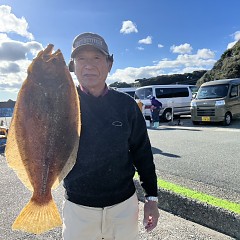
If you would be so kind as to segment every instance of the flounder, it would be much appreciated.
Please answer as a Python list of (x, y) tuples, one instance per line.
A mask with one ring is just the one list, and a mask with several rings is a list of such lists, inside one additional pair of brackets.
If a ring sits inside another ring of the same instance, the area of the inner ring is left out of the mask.
[(75, 86), (60, 50), (53, 53), (53, 45), (49, 44), (44, 50), (40, 51), (28, 68), (28, 75), (19, 92), (15, 106), (13, 116), (8, 135), (5, 153), (8, 165), (14, 170), (19, 178), (27, 188), (34, 192), (31, 199), (18, 216), (12, 226), (13, 230), (20, 230), (32, 233), (39, 234), (56, 227), (61, 226), (62, 222), (58, 209), (52, 197), (51, 190), (57, 187), (60, 182), (69, 172), (75, 164), (79, 142), (81, 124), (80, 119), (80, 101)]

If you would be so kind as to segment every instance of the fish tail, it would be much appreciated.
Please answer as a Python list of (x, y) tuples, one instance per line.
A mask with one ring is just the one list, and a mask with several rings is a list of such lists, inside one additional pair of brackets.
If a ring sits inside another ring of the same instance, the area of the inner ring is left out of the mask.
[(58, 227), (62, 225), (62, 221), (59, 212), (55, 203), (53, 199), (51, 198), (48, 202), (44, 204), (40, 204), (35, 201), (31, 199), (28, 203), (23, 209), (18, 216), (12, 226), (13, 231), (14, 230), (20, 230), (26, 232), (37, 234), (40, 234), (56, 227)]

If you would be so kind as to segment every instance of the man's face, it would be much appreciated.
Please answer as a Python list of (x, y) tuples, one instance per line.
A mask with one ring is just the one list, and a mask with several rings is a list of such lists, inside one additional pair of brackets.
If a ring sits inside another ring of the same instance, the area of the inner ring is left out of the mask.
[(74, 59), (75, 75), (76, 75), (79, 82), (84, 88), (89, 89), (98, 89), (100, 90), (104, 88), (106, 79), (109, 71), (111, 70), (112, 64), (107, 58), (107, 56), (102, 53), (102, 52), (91, 46), (87, 46), (79, 50)]

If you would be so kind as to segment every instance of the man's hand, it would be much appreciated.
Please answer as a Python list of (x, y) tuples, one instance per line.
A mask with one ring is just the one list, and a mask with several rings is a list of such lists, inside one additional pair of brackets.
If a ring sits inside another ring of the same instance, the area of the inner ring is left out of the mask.
[(157, 225), (159, 216), (159, 212), (157, 204), (158, 204), (157, 202), (153, 201), (146, 201), (144, 205), (144, 215), (143, 224), (145, 227), (145, 228), (147, 231), (148, 232), (154, 229)]

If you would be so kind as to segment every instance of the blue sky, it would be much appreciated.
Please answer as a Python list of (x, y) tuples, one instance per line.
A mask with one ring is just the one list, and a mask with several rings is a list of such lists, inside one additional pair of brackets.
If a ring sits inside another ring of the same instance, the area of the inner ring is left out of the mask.
[[(61, 49), (68, 64), (70, 56), (72, 40), (78, 34), (84, 32), (94, 32), (103, 36), (108, 43), (110, 52), (114, 54), (114, 64), (112, 70), (107, 79), (107, 83), (120, 82), (132, 82), (136, 79), (153, 77), (164, 74), (184, 73), (202, 69), (211, 69), (215, 62), (220, 58), (222, 53), (240, 39), (240, 21), (239, 14), (240, 0), (221, 1), (197, 0), (193, 1), (189, 0), (151, 0), (145, 1), (128, 0), (116, 1), (104, 0), (98, 1), (64, 0), (7, 0), (0, 0), (0, 101), (6, 101), (10, 99), (16, 100), (17, 94), (22, 83), (25, 79), (28, 66), (37, 53), (49, 43), (55, 44), (55, 50)], [(74, 74), (73, 79), (77, 83)]]

